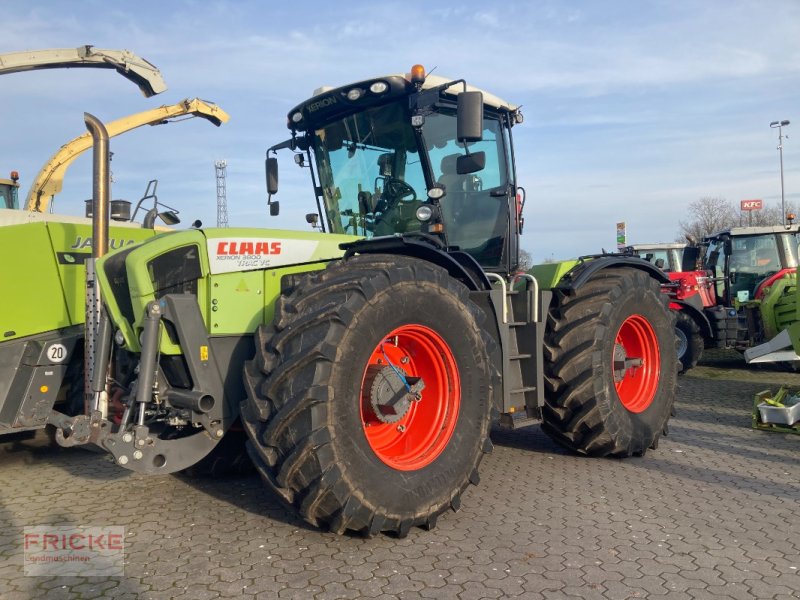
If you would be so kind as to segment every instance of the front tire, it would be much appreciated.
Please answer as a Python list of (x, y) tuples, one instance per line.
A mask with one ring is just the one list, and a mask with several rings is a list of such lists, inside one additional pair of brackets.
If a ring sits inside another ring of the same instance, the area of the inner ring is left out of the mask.
[(370, 536), (385, 531), (405, 536), (412, 526), (433, 527), (442, 511), (459, 508), (461, 495), (468, 483), (478, 483), (478, 466), (484, 453), (490, 451), (489, 431), (493, 373), (487, 348), (489, 336), (481, 327), (483, 313), (469, 298), (467, 289), (441, 269), (426, 262), (395, 256), (365, 255), (334, 263), (323, 271), (307, 275), (277, 302), (274, 325), (258, 328), (256, 358), (245, 365), (245, 387), (249, 396), (242, 409), (250, 454), (265, 482), (310, 523), (340, 533), (350, 529)]
[(643, 455), (648, 448), (656, 446), (670, 416), (676, 387), (677, 360), (674, 321), (657, 282), (640, 270), (609, 267), (599, 272), (588, 282), (569, 295), (557, 290), (549, 317), (545, 343), (546, 363), (546, 390), (543, 411), (543, 428), (554, 440), (579, 453), (596, 456), (616, 456)]

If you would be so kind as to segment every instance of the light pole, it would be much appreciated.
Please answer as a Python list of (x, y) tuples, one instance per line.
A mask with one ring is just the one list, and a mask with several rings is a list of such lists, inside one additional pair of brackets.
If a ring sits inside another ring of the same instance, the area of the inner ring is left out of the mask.
[[(785, 225), (786, 223), (785, 196), (784, 189), (783, 160), (782, 154), (783, 146), (783, 142), (782, 127), (790, 124), (790, 120), (783, 120), (779, 121), (774, 121), (770, 123), (770, 128), (778, 128), (779, 132), (779, 144), (777, 148), (779, 150), (780, 162), (781, 192), (781, 204), (782, 224)], [(788, 135), (784, 137), (788, 137)]]

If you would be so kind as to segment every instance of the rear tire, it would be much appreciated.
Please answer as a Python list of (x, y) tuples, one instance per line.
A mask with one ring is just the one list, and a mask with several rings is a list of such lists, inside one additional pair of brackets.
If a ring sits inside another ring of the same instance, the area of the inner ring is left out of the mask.
[[(397, 256), (363, 255), (329, 265), (327, 269), (301, 278), (295, 288), (278, 299), (273, 326), (261, 326), (256, 335), (256, 357), (245, 365), (244, 379), (248, 397), (242, 410), (250, 454), (265, 482), (312, 524), (340, 534), (349, 529), (370, 536), (384, 531), (403, 536), (414, 526), (433, 527), (442, 511), (460, 507), (460, 496), (469, 483), (478, 483), (478, 466), (484, 453), (491, 451), (489, 437), (493, 373), (487, 348), (489, 336), (482, 329), (483, 312), (470, 300), (467, 289), (440, 268), (425, 262)], [(411, 383), (419, 376), (425, 384), (419, 401), (405, 401), (405, 388), (397, 388), (400, 368)], [(402, 397), (395, 414), (387, 408), (389, 399)]]
[(678, 339), (678, 350), (679, 372), (683, 373), (695, 367), (702, 355), (704, 348), (704, 341), (700, 332), (700, 328), (692, 317), (682, 311), (677, 311), (676, 320), (675, 332)]
[(655, 447), (666, 426), (671, 413), (676, 384), (677, 363), (674, 319), (657, 282), (641, 270), (610, 268), (599, 272), (589, 281), (571, 294), (556, 291), (549, 317), (545, 343), (546, 365), (546, 388), (542, 427), (554, 440), (579, 453), (595, 456), (616, 456), (643, 455), (648, 448)]

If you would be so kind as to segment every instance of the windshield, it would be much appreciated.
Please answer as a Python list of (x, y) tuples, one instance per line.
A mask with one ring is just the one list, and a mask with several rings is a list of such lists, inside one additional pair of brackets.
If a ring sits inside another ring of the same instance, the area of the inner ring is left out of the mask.
[[(425, 174), (420, 158), (418, 142), (405, 102), (397, 102), (367, 109), (315, 130), (313, 137), (313, 148), (330, 232), (370, 237), (428, 230), (415, 216), (421, 205), (429, 204)], [(510, 146), (505, 129), (498, 118), (487, 115), (484, 119), (483, 140), (469, 144), (469, 153), (485, 153), (485, 167), (476, 173), (457, 174), (457, 159), (467, 153), (463, 144), (456, 141), (456, 111), (443, 106), (425, 115), (422, 136), (430, 161), (432, 182), (444, 185), (446, 193), (439, 203), (448, 245), (470, 253), (485, 267), (498, 267), (502, 261), (508, 225), (509, 173), (507, 158)]]
[(332, 232), (369, 237), (420, 230), (421, 225), (415, 215), (417, 207), (427, 202), (427, 190), (414, 133), (402, 104), (396, 103), (369, 109), (314, 131), (314, 148), (328, 221)]
[(16, 186), (12, 186), (7, 184), (0, 184), (0, 208), (5, 208), (14, 209), (18, 208), (17, 203), (17, 191)]
[(725, 260), (728, 260), (728, 275), (729, 302), (736, 300), (743, 302), (753, 299), (760, 283), (781, 270), (781, 261), (778, 249), (778, 237), (774, 235), (754, 235), (750, 236), (733, 236), (727, 249), (724, 240), (714, 240), (709, 244), (706, 266), (713, 271), (716, 277), (721, 278), (717, 285), (717, 292), (722, 298), (724, 287), (722, 279), (725, 274)]

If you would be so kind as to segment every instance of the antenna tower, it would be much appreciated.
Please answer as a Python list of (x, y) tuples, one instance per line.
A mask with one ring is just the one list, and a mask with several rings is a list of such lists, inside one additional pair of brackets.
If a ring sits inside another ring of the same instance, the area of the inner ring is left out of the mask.
[(226, 193), (226, 178), (227, 162), (224, 160), (219, 160), (215, 161), (217, 200), (217, 228), (228, 228), (228, 217)]

